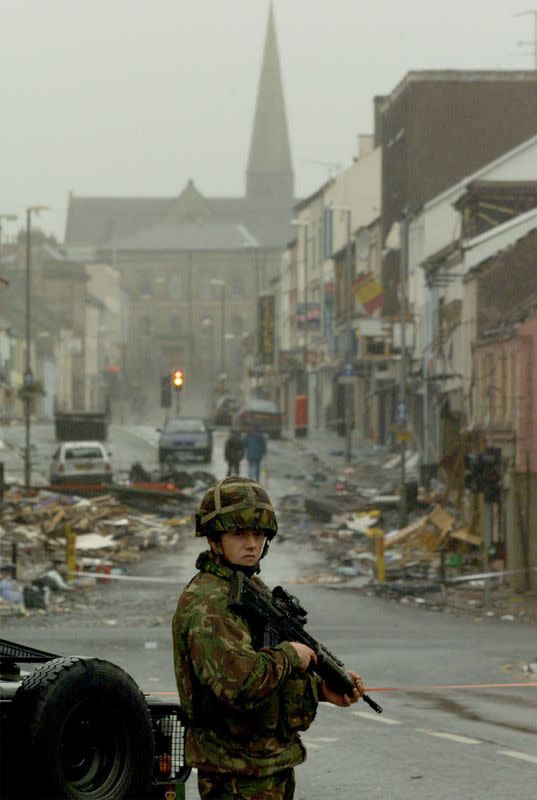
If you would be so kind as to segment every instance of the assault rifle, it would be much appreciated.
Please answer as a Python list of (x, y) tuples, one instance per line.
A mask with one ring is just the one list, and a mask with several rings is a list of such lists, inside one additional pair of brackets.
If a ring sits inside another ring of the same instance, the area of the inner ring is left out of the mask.
[[(236, 571), (232, 579), (229, 595), (229, 606), (238, 609), (258, 627), (261, 623), (263, 632), (262, 647), (272, 647), (284, 641), (298, 641), (310, 647), (317, 654), (317, 662), (313, 665), (314, 670), (335, 692), (351, 696), (355, 687), (353, 682), (345, 670), (344, 664), (325, 647), (306, 632), (304, 628), (307, 621), (307, 612), (300, 604), (299, 600), (280, 586), (275, 587), (270, 596), (262, 590), (249, 578), (244, 573)], [(379, 715), (384, 710), (365, 693), (361, 698)]]

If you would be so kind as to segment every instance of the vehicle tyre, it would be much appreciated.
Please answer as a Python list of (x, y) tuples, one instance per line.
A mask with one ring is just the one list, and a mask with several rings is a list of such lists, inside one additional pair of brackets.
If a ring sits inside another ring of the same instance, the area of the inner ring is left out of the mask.
[(39, 792), (39, 797), (67, 798), (71, 800), (122, 800), (135, 791), (145, 791), (150, 787), (153, 765), (153, 739), (150, 715), (143, 694), (130, 676), (118, 666), (97, 658), (68, 657), (54, 659), (38, 667), (24, 679), (14, 697), (10, 711), (16, 726), (16, 752), (21, 753), (22, 763), (12, 765), (24, 780), (34, 782), (30, 789)]

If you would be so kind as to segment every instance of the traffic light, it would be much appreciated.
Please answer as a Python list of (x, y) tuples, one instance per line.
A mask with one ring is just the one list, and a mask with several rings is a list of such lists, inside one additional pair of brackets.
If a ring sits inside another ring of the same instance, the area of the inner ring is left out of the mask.
[(167, 409), (171, 408), (171, 385), (169, 375), (164, 375), (161, 379), (161, 407)]
[(465, 487), (473, 492), (478, 493), (483, 491), (482, 474), (481, 470), (482, 464), (482, 454), (478, 452), (473, 452), (465, 454), (465, 476), (464, 481)]
[(172, 374), (172, 384), (174, 391), (178, 391), (182, 390), (184, 382), (184, 374), (182, 369), (175, 369)]
[(501, 497), (502, 467), (502, 454), (500, 448), (486, 447), (483, 451), (470, 453), (465, 456), (465, 486), (472, 491), (483, 494), (486, 503), (498, 503)]
[(502, 478), (502, 453), (500, 448), (490, 447), (486, 447), (482, 455), (482, 463), (483, 491), (485, 502), (490, 503), (495, 503), (499, 502), (501, 498)]

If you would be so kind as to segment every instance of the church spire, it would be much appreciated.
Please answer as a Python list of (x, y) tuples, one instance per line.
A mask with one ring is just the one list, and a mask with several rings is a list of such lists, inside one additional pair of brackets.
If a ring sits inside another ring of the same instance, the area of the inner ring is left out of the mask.
[(271, 1), (269, 12), (262, 66), (258, 89), (255, 114), (246, 177), (246, 200), (272, 207), (291, 206), (294, 198), (294, 179), (289, 140), (273, 9)]

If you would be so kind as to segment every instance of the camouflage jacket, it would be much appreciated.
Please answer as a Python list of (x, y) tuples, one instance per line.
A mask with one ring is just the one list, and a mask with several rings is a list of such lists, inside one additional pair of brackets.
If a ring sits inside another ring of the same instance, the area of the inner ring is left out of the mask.
[(175, 672), (180, 701), (190, 721), (186, 742), (186, 762), (207, 772), (222, 772), (262, 777), (304, 762), (306, 754), (297, 732), (307, 728), (315, 716), (318, 700), (316, 679), (308, 673), (299, 673), (296, 669), (300, 662), (298, 655), (287, 641), (273, 648), (254, 649), (251, 632), (246, 621), (228, 606), (229, 582), (234, 572), (209, 550), (199, 555), (196, 565), (200, 571), (185, 589), (179, 600), (173, 623)]

